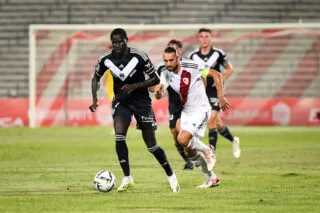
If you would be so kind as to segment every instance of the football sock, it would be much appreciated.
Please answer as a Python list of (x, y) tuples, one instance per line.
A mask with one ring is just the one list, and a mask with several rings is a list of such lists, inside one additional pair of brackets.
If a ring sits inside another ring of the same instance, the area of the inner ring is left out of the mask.
[(223, 126), (223, 127), (220, 131), (219, 129), (219, 133), (230, 141), (233, 142), (234, 138), (234, 137), (229, 130), (227, 126)]
[(210, 129), (208, 134), (209, 136), (208, 135), (209, 139), (209, 144), (213, 145), (215, 150), (216, 148), (218, 136), (218, 133), (216, 128), (212, 128), (214, 129)]
[(194, 162), (195, 166), (198, 167), (201, 172), (208, 178), (211, 176), (212, 172), (207, 169), (207, 163), (203, 155), (204, 154), (199, 153), (190, 159), (192, 160), (190, 161)]
[(184, 160), (187, 161), (188, 158), (187, 157), (184, 151), (184, 147), (178, 143), (175, 143), (176, 148), (179, 153)]
[(124, 174), (124, 176), (130, 176), (130, 170), (128, 154), (128, 150), (127, 145), (125, 139), (125, 135), (121, 134), (116, 134), (116, 150), (118, 157), (119, 162), (121, 167)]
[(171, 167), (168, 161), (165, 153), (163, 149), (157, 145), (154, 146), (149, 148), (148, 147), (148, 151), (152, 153), (158, 161), (165, 171), (167, 175), (168, 176), (172, 176), (173, 172)]
[(194, 149), (203, 153), (208, 153), (210, 150), (210, 148), (201, 141), (200, 140), (199, 138), (195, 137), (193, 137), (189, 142), (188, 146), (186, 147), (193, 149)]

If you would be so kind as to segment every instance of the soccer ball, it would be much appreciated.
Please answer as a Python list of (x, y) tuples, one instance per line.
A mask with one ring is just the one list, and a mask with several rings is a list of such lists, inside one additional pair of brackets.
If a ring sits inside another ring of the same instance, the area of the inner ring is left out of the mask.
[(108, 192), (112, 190), (116, 183), (116, 178), (112, 172), (105, 170), (101, 170), (95, 175), (94, 180), (93, 182), (96, 189), (101, 192)]

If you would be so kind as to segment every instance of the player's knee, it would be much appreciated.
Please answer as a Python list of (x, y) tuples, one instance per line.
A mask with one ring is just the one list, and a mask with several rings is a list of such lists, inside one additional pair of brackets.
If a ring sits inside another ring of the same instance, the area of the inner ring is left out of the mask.
[(224, 126), (222, 121), (219, 119), (217, 119), (216, 122), (216, 127), (220, 132), (222, 130)]
[(180, 133), (177, 137), (177, 139), (178, 143), (185, 147), (188, 145), (189, 141), (189, 139), (188, 138), (181, 134)]
[(213, 129), (217, 128), (217, 126), (216, 122), (212, 121), (213, 122), (208, 122), (208, 126), (207, 124), (208, 128), (209, 129)]

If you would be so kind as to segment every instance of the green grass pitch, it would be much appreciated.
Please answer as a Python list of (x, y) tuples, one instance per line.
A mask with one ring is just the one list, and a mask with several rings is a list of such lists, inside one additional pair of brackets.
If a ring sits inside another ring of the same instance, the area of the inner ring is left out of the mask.
[[(197, 169), (183, 172), (182, 168), (184, 163), (174, 147), (172, 138), (167, 127), (160, 127), (157, 133), (158, 144), (164, 148), (171, 164), (179, 180), (181, 188), (180, 193), (171, 193), (168, 187), (167, 179), (164, 172), (158, 163), (147, 150), (142, 140), (141, 132), (134, 128), (130, 128), (127, 139), (129, 151), (132, 175), (135, 181), (135, 187), (127, 192), (119, 193), (115, 190), (108, 193), (101, 193), (94, 189), (93, 182), (93, 177), (99, 170), (106, 169), (112, 171), (117, 178), (117, 186), (121, 180), (122, 174), (115, 151), (114, 139), (111, 127), (72, 127), (68, 128), (0, 128), (0, 213), (19, 212), (27, 213), (42, 212), (88, 212), (92, 213), (101, 212), (133, 213), (138, 212), (180, 212), (187, 213), (191, 212), (204, 213), (222, 212), (293, 213), (301, 213), (320, 212), (320, 127), (229, 127), (235, 134), (240, 137), (242, 153), (241, 158), (237, 160), (233, 158), (231, 143), (220, 136), (218, 141), (217, 154), (216, 174), (221, 178), (221, 186), (208, 189), (196, 189), (195, 187), (203, 182), (205, 178)], [(203, 139), (207, 144), (207, 136)]]

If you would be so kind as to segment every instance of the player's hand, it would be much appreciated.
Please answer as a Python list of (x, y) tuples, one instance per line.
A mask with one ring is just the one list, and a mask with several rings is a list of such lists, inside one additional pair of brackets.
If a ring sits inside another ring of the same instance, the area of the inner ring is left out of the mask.
[(164, 94), (164, 85), (163, 84), (160, 84), (156, 85), (154, 90), (155, 92), (155, 98), (157, 99), (161, 99)]
[(91, 112), (95, 112), (95, 111), (99, 104), (97, 102), (93, 102), (89, 107), (89, 108)]
[(224, 96), (220, 97), (219, 98), (219, 103), (222, 110), (225, 111), (229, 109), (230, 109), (231, 106), (227, 100)]
[(122, 86), (121, 90), (126, 93), (129, 94), (133, 92), (137, 87), (135, 84), (126, 84)]
[(213, 83), (212, 88), (216, 87), (215, 83)]

